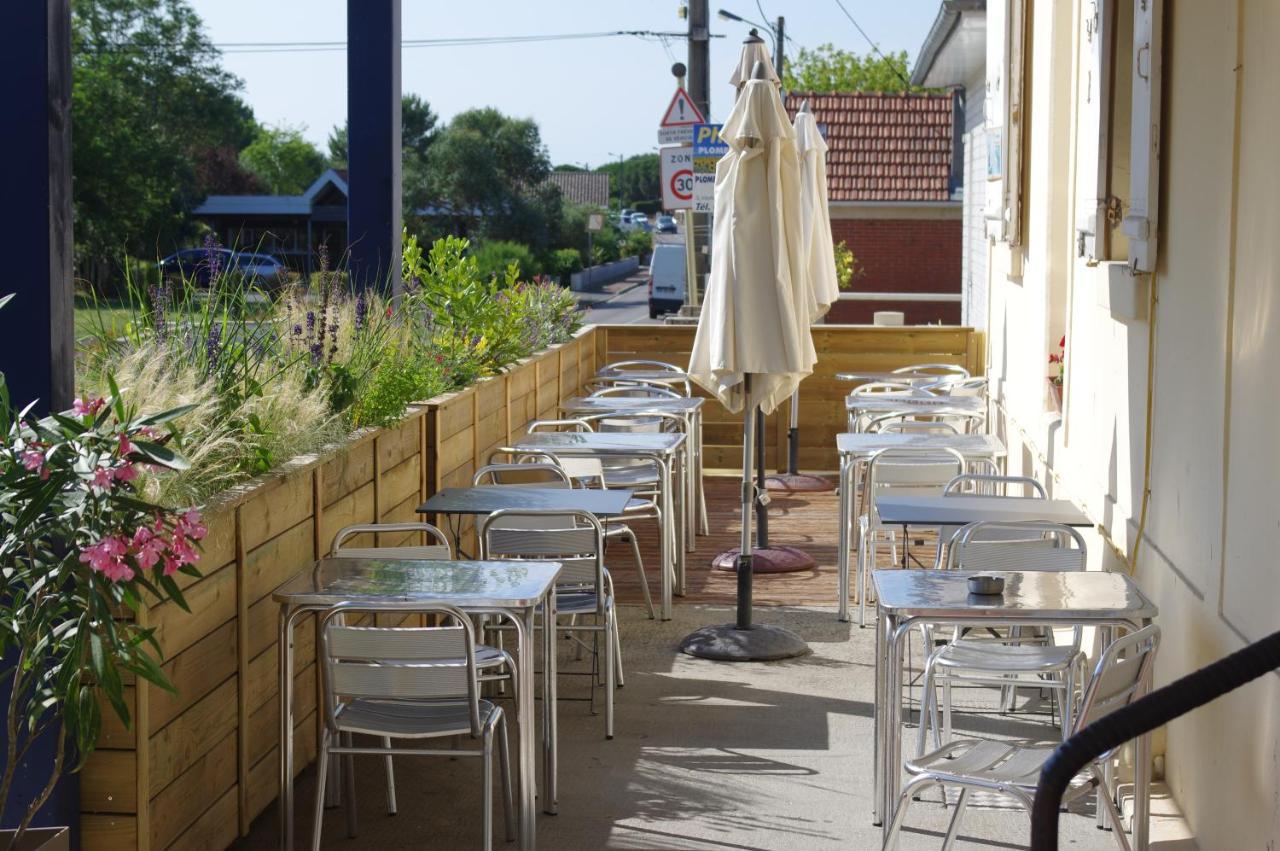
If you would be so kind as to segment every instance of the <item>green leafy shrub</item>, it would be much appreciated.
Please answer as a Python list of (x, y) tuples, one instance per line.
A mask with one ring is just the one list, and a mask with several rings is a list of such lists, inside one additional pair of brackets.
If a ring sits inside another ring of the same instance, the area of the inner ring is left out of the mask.
[(553, 252), (550, 265), (552, 272), (562, 284), (568, 285), (570, 276), (583, 268), (582, 255), (578, 249), (568, 248)]
[(488, 240), (471, 249), (471, 255), (475, 260), (480, 274), (487, 278), (504, 277), (509, 266), (514, 263), (517, 268), (517, 277), (531, 277), (541, 273), (541, 267), (530, 248), (519, 243), (501, 240)]
[(652, 250), (652, 239), (651, 234), (639, 229), (628, 232), (625, 236), (621, 256), (640, 256), (642, 263)]
[(851, 290), (855, 279), (861, 276), (865, 270), (861, 267), (852, 251), (843, 240), (842, 241), (834, 246), (835, 264), (838, 288), (843, 291)]

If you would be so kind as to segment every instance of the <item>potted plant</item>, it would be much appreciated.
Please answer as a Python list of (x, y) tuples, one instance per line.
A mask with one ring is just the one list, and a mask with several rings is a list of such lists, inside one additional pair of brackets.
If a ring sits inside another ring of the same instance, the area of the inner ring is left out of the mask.
[(1064, 334), (1059, 341), (1058, 352), (1049, 354), (1048, 361), (1053, 373), (1047, 377), (1053, 410), (1058, 412), (1062, 412), (1062, 401), (1063, 385), (1065, 377), (1065, 353), (1066, 337)]
[[(142, 417), (124, 403), (113, 381), (110, 397), (78, 400), (71, 411), (36, 419), (25, 410), (15, 413), (0, 375), (0, 639), (0, 676), (7, 687), (0, 780), (0, 814), (14, 829), (0, 831), (0, 849), (67, 848), (69, 827), (33, 831), (32, 822), (65, 773), (77, 771), (94, 749), (101, 729), (100, 697), (129, 725), (130, 715), (121, 678), (126, 671), (171, 691), (173, 687), (159, 668), (160, 649), (151, 633), (131, 617), (144, 603), (169, 599), (186, 608), (175, 572), (196, 575), (197, 543), (206, 533), (196, 510), (170, 511), (140, 498), (132, 482), (143, 465), (181, 470), (187, 463), (168, 446), (177, 435), (168, 424), (188, 408)], [(7, 813), (20, 767), (35, 743), (53, 741), (51, 764), (39, 767), (40, 776), (21, 798), (27, 803)]]

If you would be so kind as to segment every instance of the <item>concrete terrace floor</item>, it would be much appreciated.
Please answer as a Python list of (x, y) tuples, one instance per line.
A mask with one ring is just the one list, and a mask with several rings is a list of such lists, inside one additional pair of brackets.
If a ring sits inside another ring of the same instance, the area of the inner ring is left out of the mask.
[[(813, 654), (794, 661), (744, 665), (719, 664), (684, 656), (675, 649), (681, 637), (700, 625), (733, 619), (728, 607), (683, 605), (670, 623), (653, 623), (639, 607), (624, 606), (622, 621), (627, 685), (617, 693), (615, 740), (604, 740), (602, 716), (591, 714), (588, 702), (560, 701), (560, 814), (538, 816), (539, 847), (551, 849), (878, 849), (881, 831), (871, 824), (873, 632), (837, 623), (832, 609), (776, 607), (759, 611), (759, 619), (793, 628), (808, 640)], [(479, 764), (473, 759), (397, 758), (398, 815), (389, 818), (384, 811), (385, 783), (379, 758), (357, 758), (358, 836), (348, 840), (341, 810), (326, 813), (323, 848), (466, 848), (480, 844)], [(1008, 803), (975, 800), (967, 812), (958, 848), (1019, 848), (1027, 845), (1028, 819)], [(1042, 713), (1002, 717), (990, 714), (955, 714), (959, 733), (1013, 736), (1053, 735)], [(901, 849), (939, 848), (949, 815), (932, 792), (911, 809)], [(1091, 805), (1063, 816), (1061, 848), (1115, 848), (1112, 836), (1095, 828)], [(1166, 815), (1153, 819), (1153, 848), (1163, 851), (1195, 849), (1179, 819)], [(308, 847), (315, 770), (307, 770), (298, 780), (298, 847)], [(238, 849), (274, 849), (277, 837), (274, 808), (261, 817)], [(561, 696), (586, 696), (586, 678), (565, 678)], [(1172, 813), (1172, 804), (1159, 787), (1154, 812)], [(994, 692), (987, 692), (975, 704), (994, 707)], [(495, 823), (500, 831), (501, 815), (495, 803)], [(566, 654), (563, 665), (576, 667)]]
[[(701, 625), (732, 621), (733, 574), (705, 567), (715, 552), (736, 541), (736, 484), (730, 479), (708, 480), (712, 536), (698, 540), (698, 552), (689, 556), (689, 597), (678, 598), (673, 621), (662, 623), (647, 619), (624, 545), (611, 548), (610, 560), (619, 589), (626, 686), (616, 693), (616, 739), (605, 741), (603, 720), (586, 701), (561, 700), (558, 707), (560, 730), (560, 814), (538, 816), (538, 844), (543, 849), (735, 849), (879, 849), (881, 832), (871, 824), (874, 631), (835, 620), (835, 495), (791, 496), (775, 501), (775, 540), (804, 546), (817, 556), (818, 569), (800, 574), (758, 576), (756, 621), (786, 625), (806, 639), (813, 653), (800, 659), (776, 663), (724, 664), (680, 655), (679, 639)], [(358, 837), (348, 840), (341, 810), (326, 812), (323, 849), (473, 848), (480, 846), (480, 767), (476, 759), (396, 758), (399, 815), (387, 817), (381, 759), (357, 758)], [(957, 690), (956, 734), (1053, 739), (1047, 711), (1023, 691), (1018, 714), (995, 714), (995, 690)], [(961, 829), (960, 848), (1022, 848), (1029, 841), (1028, 817), (1010, 802), (974, 797)], [(939, 849), (951, 813), (933, 790), (910, 809), (901, 849)], [(1196, 847), (1163, 787), (1157, 785), (1152, 849), (1186, 851)], [(1061, 848), (1102, 849), (1117, 847), (1111, 835), (1095, 828), (1091, 801), (1062, 817)], [(309, 848), (314, 769), (308, 769), (298, 779), (296, 845)], [(276, 848), (277, 824), (274, 807), (257, 819), (249, 836), (234, 847), (245, 851)], [(561, 676), (560, 697), (586, 697), (588, 678)], [(562, 641), (561, 670), (582, 670), (587, 661), (575, 662)], [(656, 596), (656, 560), (645, 546), (645, 557)], [(914, 747), (914, 725), (903, 733), (907, 748)], [(495, 825), (501, 837), (501, 812), (495, 802)], [(653, 533), (637, 524), (642, 539)]]

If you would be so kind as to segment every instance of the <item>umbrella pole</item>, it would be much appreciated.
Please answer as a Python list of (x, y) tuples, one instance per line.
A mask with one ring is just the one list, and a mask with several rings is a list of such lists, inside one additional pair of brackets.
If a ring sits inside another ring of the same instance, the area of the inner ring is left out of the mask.
[[(719, 661), (767, 661), (796, 657), (810, 652), (808, 646), (799, 635), (785, 628), (767, 624), (752, 624), (752, 609), (753, 555), (751, 529), (753, 503), (758, 503), (753, 470), (754, 454), (763, 443), (757, 405), (747, 405), (744, 417), (744, 438), (741, 504), (741, 550), (737, 557), (737, 601), (736, 622), (703, 627), (689, 634), (681, 643), (681, 651), (689, 655)], [(746, 375), (744, 381), (746, 399), (751, 400), (750, 388), (751, 376)]]
[(798, 387), (790, 400), (790, 421), (788, 435), (788, 473), (793, 476), (799, 474), (798, 465), (799, 433), (798, 426), (798, 414), (799, 392)]
[[(756, 477), (757, 494), (763, 496), (766, 492), (766, 450), (764, 437), (765, 431), (765, 416), (761, 408), (755, 408), (755, 412)], [(768, 537), (768, 516), (767, 499), (756, 499), (757, 547), (762, 550), (769, 548)]]
[[(762, 486), (772, 491), (789, 492), (808, 492), (812, 493), (830, 491), (834, 489), (833, 484), (824, 477), (814, 474), (800, 473), (798, 460), (799, 448), (799, 391), (797, 387), (790, 400), (790, 425), (788, 433), (788, 449), (787, 472), (780, 472), (768, 477)], [(779, 461), (779, 471), (783, 467)]]
[[(750, 405), (744, 416), (744, 437), (743, 470), (741, 501), (741, 544), (737, 562), (737, 614), (736, 625), (738, 630), (748, 630), (752, 629), (753, 581), (751, 530), (751, 517), (752, 505), (757, 502), (755, 487), (752, 477), (752, 460), (756, 445), (763, 446), (760, 436), (758, 408)], [(750, 399), (750, 375), (745, 375), (744, 380), (746, 398)]]

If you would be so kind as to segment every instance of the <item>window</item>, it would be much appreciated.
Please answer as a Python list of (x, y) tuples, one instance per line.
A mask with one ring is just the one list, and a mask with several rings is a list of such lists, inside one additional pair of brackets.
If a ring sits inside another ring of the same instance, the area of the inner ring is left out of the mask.
[(1021, 243), (1022, 197), (1022, 151), (1026, 0), (996, 0), (987, 9), (987, 62), (988, 74), (985, 109), (986, 137), (988, 141), (986, 211), (988, 236), (1016, 245)]
[(1135, 273), (1154, 271), (1158, 201), (1158, 155), (1162, 0), (1086, 0), (1082, 8), (1080, 101), (1078, 105), (1078, 183), (1077, 254), (1091, 261), (1125, 261)]

